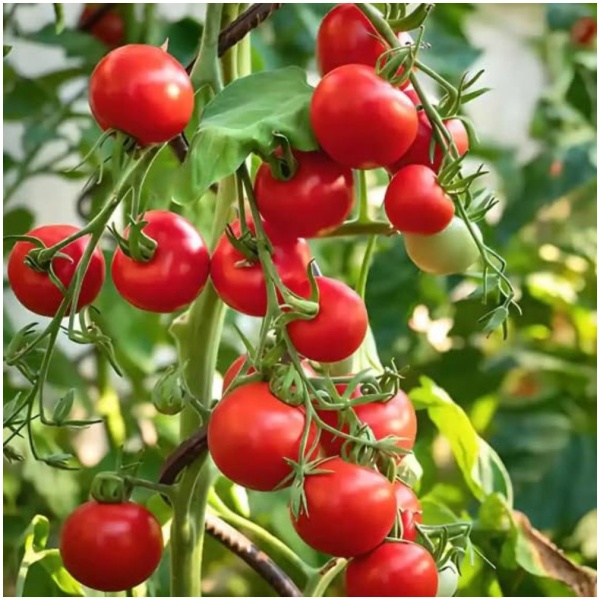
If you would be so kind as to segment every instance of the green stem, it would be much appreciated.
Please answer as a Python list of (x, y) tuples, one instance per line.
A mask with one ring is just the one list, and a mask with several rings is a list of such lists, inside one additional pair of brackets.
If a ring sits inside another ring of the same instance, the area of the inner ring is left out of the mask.
[(371, 265), (373, 253), (376, 246), (377, 236), (373, 234), (369, 239), (361, 267), (358, 282), (356, 287), (356, 291), (363, 300), (365, 299), (367, 281), (369, 272)]
[(221, 29), (221, 23), (224, 4), (220, 3), (207, 4), (207, 10), (202, 39), (198, 57), (194, 64), (190, 75), (195, 91), (206, 85), (210, 85), (216, 95), (222, 88), (221, 74), (218, 61), (218, 40)]
[(348, 562), (346, 559), (340, 558), (332, 558), (310, 578), (303, 592), (303, 597), (322, 597), (337, 575), (344, 569)]
[(357, 220), (345, 223), (333, 231), (328, 232), (321, 236), (326, 238), (337, 237), (363, 235), (370, 235), (377, 234), (390, 235), (394, 233), (395, 231), (388, 222), (382, 221), (359, 222)]

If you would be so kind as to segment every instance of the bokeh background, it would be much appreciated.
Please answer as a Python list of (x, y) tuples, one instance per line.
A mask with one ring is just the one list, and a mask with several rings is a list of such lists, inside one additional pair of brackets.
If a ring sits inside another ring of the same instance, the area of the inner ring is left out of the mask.
[[(399, 240), (381, 240), (369, 280), (367, 302), (381, 358), (407, 367), (405, 389), (411, 389), (423, 374), (437, 381), (470, 416), (479, 434), (491, 443), (504, 461), (515, 485), (516, 507), (578, 564), (595, 566), (597, 554), (597, 448), (596, 141), (596, 44), (589, 26), (597, 6), (592, 4), (438, 4), (427, 26), (422, 60), (456, 82), (464, 71), (486, 70), (480, 83), (491, 90), (465, 108), (481, 139), (469, 160), (474, 165), (485, 161), (501, 204), (489, 215), (483, 234), (508, 260), (510, 276), (518, 290), (523, 316), (511, 319), (508, 340), (483, 335), (476, 320), (485, 312), (471, 285), (458, 277), (434, 278), (420, 274), (407, 258)], [(25, 531), (34, 514), (45, 514), (51, 520), (50, 545), (55, 545), (61, 521), (86, 497), (94, 473), (115, 467), (118, 453), (133, 457), (146, 445), (140, 475), (154, 478), (165, 455), (177, 444), (177, 418), (157, 415), (149, 400), (157, 372), (174, 358), (167, 330), (168, 318), (145, 314), (122, 303), (108, 284), (98, 302), (126, 376), (114, 377), (102, 355), (63, 342), (53, 362), (49, 384), (50, 402), (74, 387), (78, 398), (77, 416), (103, 415), (106, 424), (75, 432), (36, 429), (40, 446), (50, 451), (73, 451), (86, 469), (75, 473), (56, 470), (28, 459), (25, 443), (14, 444), (26, 460), (4, 464), (4, 595), (13, 595)], [(66, 32), (56, 37), (51, 4), (4, 4), (4, 43), (13, 46), (4, 62), (4, 234), (24, 233), (34, 225), (53, 222), (79, 224), (95, 209), (99, 194), (82, 196), (81, 191), (94, 161), (76, 172), (63, 173), (87, 153), (100, 133), (88, 113), (85, 80), (106, 49), (89, 35), (75, 30), (83, 5), (65, 4)], [(252, 35), (254, 70), (297, 64), (314, 72), (314, 38), (320, 19), (332, 4), (287, 4)], [(478, 514), (442, 436), (422, 417), (416, 455), (424, 469), (419, 492), (450, 506), (458, 513)], [(204, 11), (202, 3), (120, 6), (143, 24), (147, 42), (159, 44), (169, 37), (169, 50), (185, 64), (194, 56)], [(495, 572), (480, 561), (467, 569), (460, 595), (561, 596), (574, 594), (564, 584), (510, 567), (502, 560)], [(221, 492), (231, 502), (283, 538), (314, 565), (321, 559), (298, 540), (290, 526), (282, 496), (246, 493), (223, 483)], [(270, 595), (269, 589), (214, 541), (207, 540), (207, 595)], [(313, 245), (322, 270), (355, 282), (364, 247), (361, 241), (340, 239)], [(229, 315), (219, 358), (220, 373), (242, 350), (233, 322), (251, 337), (257, 326), (254, 320)], [(17, 304), (4, 282), (4, 341), (34, 317)], [(25, 581), (25, 595), (65, 595), (65, 591), (41, 568)], [(12, 372), (4, 375), (5, 403), (24, 385)], [(153, 205), (166, 206), (170, 200), (161, 194), (159, 169), (149, 192)], [(164, 564), (155, 582), (157, 595), (166, 595), (167, 572)], [(371, 201), (381, 203), (381, 178), (372, 177)], [(498, 550), (490, 541), (487, 555), (499, 561)], [(159, 500), (142, 496), (158, 512)], [(166, 158), (159, 167), (166, 170), (175, 164)], [(198, 206), (197, 221), (208, 224)]]

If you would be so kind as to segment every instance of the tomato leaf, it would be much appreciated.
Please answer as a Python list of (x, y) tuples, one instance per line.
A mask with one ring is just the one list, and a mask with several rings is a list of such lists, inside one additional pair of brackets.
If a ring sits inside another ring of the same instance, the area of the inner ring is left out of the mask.
[(454, 402), (447, 393), (428, 378), (422, 377), (420, 381), (421, 387), (412, 390), (409, 395), (416, 409), (426, 409), (430, 418), (439, 430), (448, 440), (457, 463), (471, 491), (478, 500), (483, 501), (486, 496), (495, 492), (502, 493), (511, 507), (513, 502), (513, 493), (511, 481), (504, 465), (496, 453), (483, 439), (479, 437), (463, 409)]
[(309, 115), (309, 106), (313, 88), (308, 85), (305, 72), (295, 66), (268, 72), (261, 72), (240, 79), (228, 86), (207, 104), (199, 126), (192, 140), (188, 157), (173, 178), (174, 188), (171, 194), (173, 200), (181, 204), (188, 204), (197, 201), (212, 184), (235, 172), (252, 152), (267, 155), (278, 147), (273, 133), (279, 133), (287, 137), (293, 147), (305, 151), (315, 150), (318, 146), (311, 129)]

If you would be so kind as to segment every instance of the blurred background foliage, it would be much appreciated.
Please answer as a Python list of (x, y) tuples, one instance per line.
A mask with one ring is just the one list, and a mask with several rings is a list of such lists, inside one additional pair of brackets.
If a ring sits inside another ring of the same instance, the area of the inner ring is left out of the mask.
[[(500, 202), (484, 227), (484, 236), (508, 260), (510, 276), (517, 288), (524, 316), (511, 318), (508, 339), (484, 336), (476, 320), (486, 312), (471, 283), (459, 277), (435, 278), (416, 271), (397, 238), (381, 239), (368, 283), (368, 308), (381, 359), (406, 368), (405, 390), (414, 388), (423, 374), (437, 382), (469, 415), (478, 433), (496, 449), (510, 473), (515, 488), (515, 507), (578, 564), (595, 567), (597, 554), (596, 251), (596, 46), (576, 34), (582, 18), (595, 18), (596, 4), (546, 4), (534, 13), (542, 18), (526, 41), (543, 68), (544, 83), (528, 126), (529, 152), (496, 143), (482, 136), (469, 161), (486, 163)], [(173, 360), (173, 348), (167, 332), (168, 318), (143, 313), (120, 301), (108, 280), (98, 303), (106, 331), (112, 336), (125, 377), (116, 379), (102, 355), (63, 344), (53, 359), (47, 397), (53, 403), (70, 388), (77, 389), (77, 418), (99, 413), (106, 424), (76, 432), (35, 428), (39, 447), (51, 452), (73, 452), (87, 469), (75, 472), (59, 471), (28, 459), (26, 444), (17, 439), (13, 446), (26, 460), (4, 463), (4, 594), (13, 596), (25, 532), (35, 514), (47, 515), (51, 524), (49, 546), (55, 546), (61, 520), (86, 498), (93, 474), (142, 457), (139, 475), (155, 479), (164, 457), (178, 444), (177, 418), (156, 415), (149, 396), (158, 371)], [(106, 49), (89, 34), (76, 29), (78, 5), (69, 5), (67, 29), (56, 35), (50, 4), (35, 8), (48, 13), (45, 23), (33, 25), (27, 15), (33, 5), (4, 4), (4, 119), (16, 142), (4, 146), (4, 234), (21, 233), (69, 209), (73, 223), (97, 211), (102, 190), (78, 194), (95, 165), (92, 160), (78, 171), (63, 172), (87, 154), (99, 134), (86, 104), (86, 78)], [(442, 502), (458, 515), (476, 518), (474, 540), (498, 569), (494, 571), (479, 559), (466, 566), (459, 596), (566, 596), (574, 591), (526, 566), (503, 547), (501, 507), (491, 502), (478, 510), (453, 460), (447, 443), (421, 413), (415, 454), (424, 469), (419, 491), (425, 499), (425, 521), (439, 518), (436, 507)], [(251, 36), (254, 71), (294, 64), (314, 70), (314, 40), (319, 21), (332, 4), (287, 4)], [(423, 60), (455, 82), (483, 56), (468, 24), (484, 7), (473, 4), (439, 4), (426, 28)], [(193, 57), (201, 27), (201, 15), (166, 17), (152, 5), (118, 5), (127, 20), (127, 38), (159, 43), (169, 37), (169, 50), (185, 64)], [(314, 565), (323, 560), (297, 539), (287, 518), (286, 504), (278, 495), (248, 494), (222, 481), (218, 485), (225, 500), (280, 536)], [(206, 595), (271, 595), (270, 589), (220, 545), (207, 540)], [(316, 242), (313, 248), (323, 271), (355, 283), (366, 240), (337, 239)], [(218, 366), (221, 373), (243, 349), (233, 323), (250, 335), (257, 329), (254, 320), (228, 314)], [(39, 53), (58, 49), (64, 53), (61, 67), (34, 77), (12, 60), (22, 46)], [(167, 150), (160, 155), (145, 189), (150, 206), (168, 206), (165, 183), (176, 162)], [(70, 593), (50, 569), (37, 568), (26, 579), (24, 595), (60, 596)], [(24, 186), (39, 177), (61, 178), (70, 196), (33, 198), (23, 193)], [(5, 281), (4, 343), (31, 318), (12, 300)], [(13, 372), (4, 372), (4, 399), (9, 402), (24, 384)], [(155, 595), (168, 595), (167, 560), (152, 584)], [(192, 216), (203, 231), (209, 230), (208, 197)], [(372, 201), (380, 204), (382, 176), (371, 173)], [(160, 500), (141, 495), (163, 520), (169, 517)], [(520, 89), (509, 87), (492, 93), (519, 97)], [(490, 513), (497, 530), (499, 538), (489, 533)], [(504, 69), (518, 70), (521, 66), (507, 60)], [(477, 101), (480, 111), (486, 104), (486, 95)], [(501, 11), (513, 11), (517, 5), (503, 5)], [(62, 204), (54, 213), (48, 202)]]

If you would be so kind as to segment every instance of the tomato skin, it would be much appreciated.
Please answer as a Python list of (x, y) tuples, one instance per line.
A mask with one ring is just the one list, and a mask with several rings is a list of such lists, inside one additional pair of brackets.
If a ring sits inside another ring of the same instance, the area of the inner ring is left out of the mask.
[(382, 542), (393, 525), (396, 512), (396, 502), (392, 485), (383, 475), (365, 467), (346, 462), (340, 458), (332, 458), (319, 464), (319, 468), (331, 473), (308, 475), (305, 480), (304, 490), (306, 495), (308, 516), (303, 510), (296, 519), (291, 515), (294, 528), (303, 540), (318, 551), (335, 556), (351, 557), (370, 551)]
[(576, 45), (583, 47), (592, 47), (597, 37), (597, 20), (593, 17), (582, 17), (575, 22), (572, 27), (570, 33), (572, 42)]
[[(253, 490), (272, 491), (293, 471), (285, 458), (297, 461), (300, 453), (300, 444), (306, 421), (304, 410), (281, 401), (270, 392), (268, 383), (258, 382), (241, 385), (224, 396), (213, 411), (208, 427), (208, 447), (214, 461), (223, 474), (236, 483)], [(316, 437), (316, 428), (311, 424), (308, 449)]]
[[(248, 264), (248, 259), (231, 244), (226, 234), (223, 234), (212, 256), (211, 269), (211, 277), (216, 290), (221, 299), (232, 308), (247, 315), (260, 317), (265, 315), (267, 308), (267, 294), (264, 274), (259, 262)], [(272, 256), (276, 268), (284, 284), (296, 293), (305, 293), (308, 280), (307, 271), (311, 258), (310, 248), (304, 239), (286, 240), (275, 238), (266, 231), (272, 241), (274, 252)], [(241, 227), (238, 219), (231, 226), (236, 236), (240, 235)], [(253, 230), (253, 225), (249, 223), (249, 227)]]
[(423, 521), (421, 504), (412, 489), (399, 480), (393, 483), (398, 508), (402, 522), (403, 532), (402, 539), (409, 541), (415, 541), (418, 533), (416, 528), (415, 523), (421, 524)]
[(161, 527), (153, 515), (146, 508), (131, 502), (112, 504), (105, 504), (89, 501), (76, 509), (66, 520), (62, 530), (60, 545), (60, 552), (65, 568), (80, 583), (96, 590), (108, 592), (124, 591), (140, 584), (150, 577), (157, 567), (162, 556), (163, 542)]
[[(64, 297), (58, 287), (54, 285), (47, 273), (38, 272), (23, 264), (28, 252), (37, 246), (27, 241), (18, 241), (9, 254), (7, 271), (9, 283), (17, 299), (30, 311), (43, 316), (54, 317)], [(101, 250), (96, 247), (83, 279), (83, 283), (77, 305), (77, 312), (83, 307), (93, 303), (100, 292), (105, 278), (105, 262)], [(63, 285), (68, 288), (91, 237), (86, 235), (72, 242), (59, 251), (73, 260), (56, 256), (52, 262), (54, 272)], [(26, 235), (40, 239), (47, 248), (78, 232), (79, 228), (68, 225), (44, 225), (29, 231)]]
[(406, 95), (378, 76), (372, 67), (351, 64), (342, 66), (328, 73), (316, 87), (310, 106), (311, 123), (318, 142), (325, 152), (340, 164), (356, 169), (371, 169), (392, 164), (399, 160), (416, 138), (418, 122), (416, 108)]
[(454, 215), (455, 209), (453, 201), (444, 191), (437, 181), (435, 172), (426, 166), (416, 164), (403, 167), (394, 175), (386, 191), (384, 205), (386, 214), (395, 229), (403, 233), (411, 233), (425, 235), (430, 235), (438, 233), (448, 226)]
[(142, 44), (129, 44), (111, 51), (99, 62), (91, 75), (89, 93), (90, 108), (95, 119), (103, 130), (113, 128), (131, 135), (142, 145), (159, 144), (168, 141), (183, 131), (192, 116), (194, 104), (194, 93), (190, 79), (184, 68), (176, 59), (160, 48)]
[(438, 578), (435, 561), (426, 549), (419, 545), (408, 542), (385, 542), (368, 554), (353, 559), (347, 567), (345, 578), (348, 597), (434, 597), (436, 594)]
[(301, 237), (310, 238), (339, 226), (351, 211), (353, 203), (353, 179), (351, 170), (335, 163), (324, 152), (305, 152), (295, 151), (294, 155), (298, 162), (296, 173), (289, 181), (277, 180), (272, 174), (269, 165), (265, 163), (259, 168), (256, 178), (255, 189), (256, 200), (262, 216), (273, 228), (290, 237)]
[[(111, 9), (101, 17), (89, 30), (92, 35), (99, 41), (111, 48), (119, 46), (124, 43), (125, 35), (125, 28), (123, 16)], [(101, 4), (86, 4), (80, 18), (79, 23), (81, 25), (97, 11)]]
[[(463, 272), (476, 262), (480, 255), (477, 245), (471, 236), (465, 223), (459, 217), (454, 217), (448, 226), (439, 233), (427, 236), (411, 234), (404, 234), (403, 239), (407, 253), (412, 262), (424, 272), (439, 275), (448, 275)], [(473, 224), (476, 233), (481, 240), (481, 234), (477, 225)]]
[(300, 354), (310, 360), (321, 362), (337, 362), (351, 356), (361, 345), (366, 335), (368, 326), (368, 316), (364, 302), (354, 290), (342, 282), (326, 277), (317, 277), (316, 281), (319, 292), (319, 310), (316, 316), (309, 320), (297, 320), (290, 323), (287, 328), (290, 339)]
[(136, 261), (126, 256), (120, 248), (116, 250), (113, 258), (111, 270), (113, 281), (118, 292), (130, 303), (140, 309), (158, 313), (168, 313), (176, 311), (190, 304), (198, 295), (206, 284), (210, 269), (210, 257), (203, 238), (190, 222), (175, 213), (162, 210), (153, 210), (145, 213), (143, 219), (147, 222), (142, 231), (157, 242), (155, 253), (149, 261), (145, 262)]

